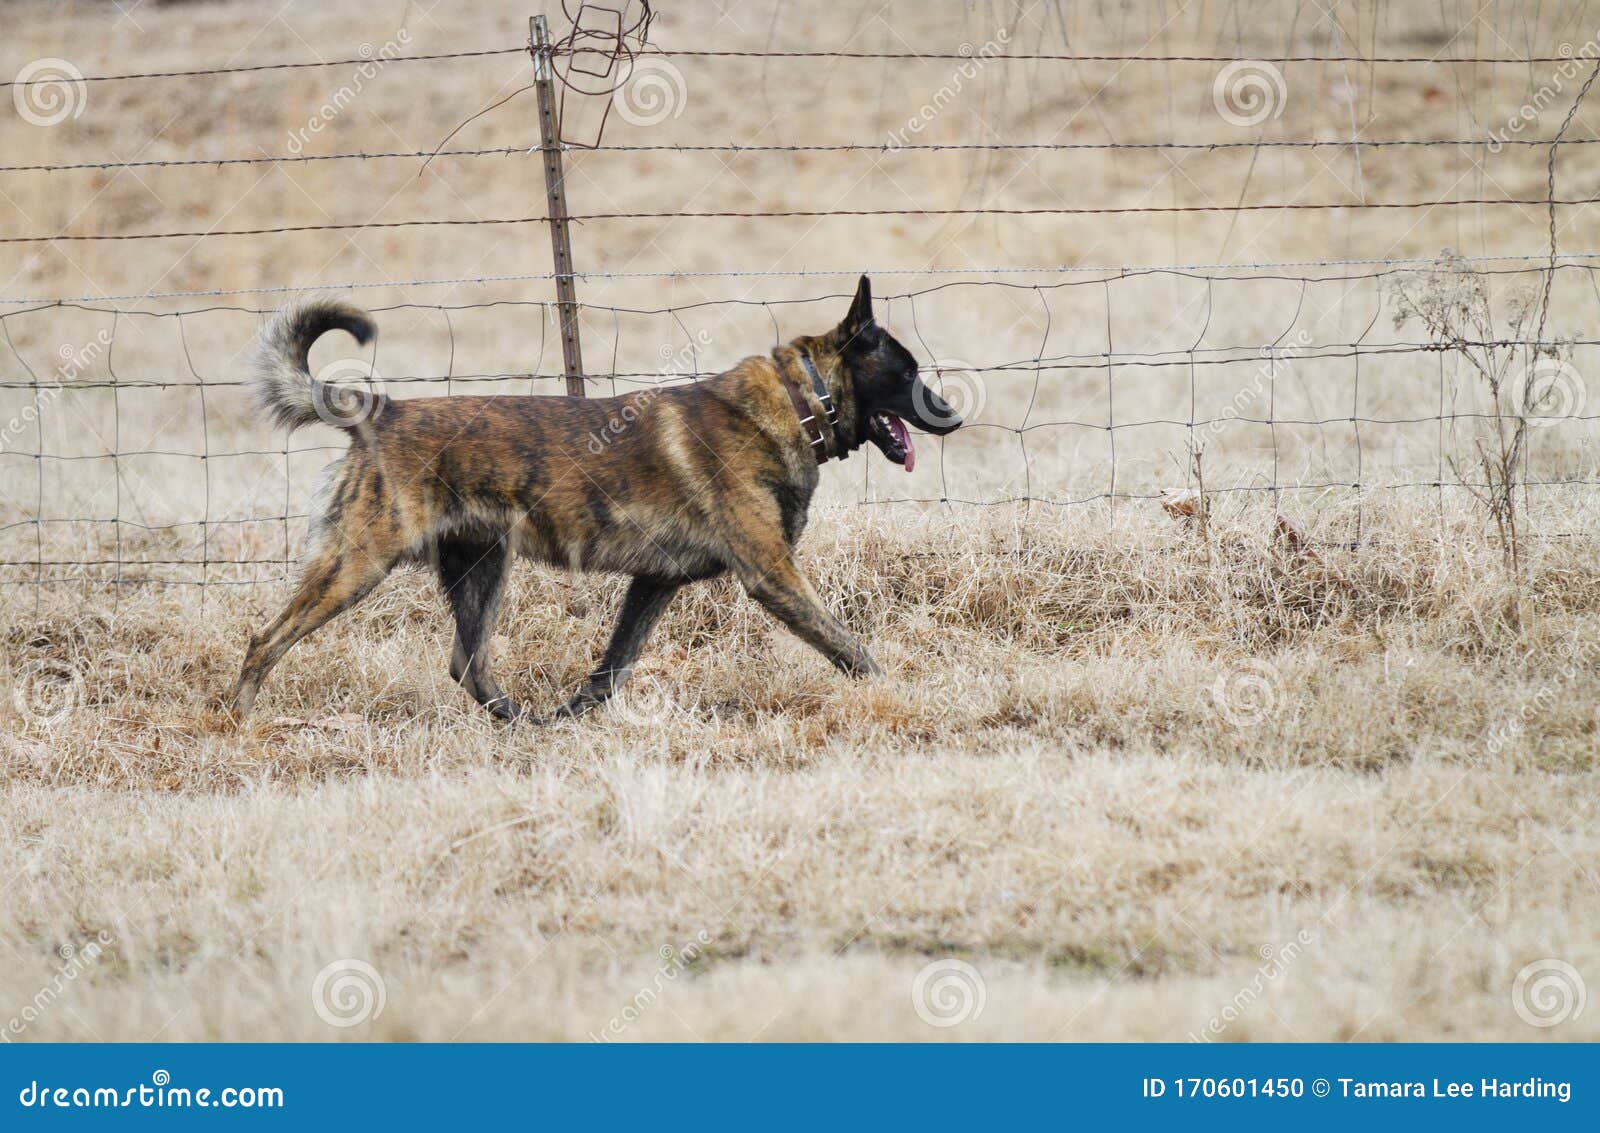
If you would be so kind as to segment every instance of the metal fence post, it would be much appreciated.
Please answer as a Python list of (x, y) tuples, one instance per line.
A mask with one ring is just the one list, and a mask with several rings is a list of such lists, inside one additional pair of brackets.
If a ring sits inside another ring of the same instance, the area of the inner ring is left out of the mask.
[(551, 51), (546, 16), (530, 16), (530, 52), (534, 61), (541, 142), (558, 311), (567, 393), (573, 396), (585, 396), (578, 320), (559, 127), (557, 122)]

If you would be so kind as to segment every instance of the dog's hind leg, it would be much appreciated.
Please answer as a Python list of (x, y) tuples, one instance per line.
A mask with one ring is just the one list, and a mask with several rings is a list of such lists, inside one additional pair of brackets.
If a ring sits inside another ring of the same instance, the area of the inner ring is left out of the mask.
[(500, 688), (489, 667), (489, 644), (511, 558), (504, 535), (495, 537), (450, 536), (439, 540), (434, 557), (439, 581), (454, 616), (455, 632), (450, 669), (451, 676), (481, 705), (499, 719), (512, 720), (521, 714), (518, 705)]
[(307, 563), (297, 592), (276, 619), (260, 634), (251, 638), (232, 699), (232, 712), (241, 721), (250, 712), (262, 681), (295, 643), (361, 601), (388, 573), (395, 561), (394, 557), (374, 555), (369, 543), (361, 546), (340, 545), (336, 534)]
[(632, 668), (649, 634), (683, 583), (638, 575), (630, 583), (605, 653), (599, 665), (569, 701), (555, 713), (555, 717), (575, 717), (605, 702), (630, 677)]

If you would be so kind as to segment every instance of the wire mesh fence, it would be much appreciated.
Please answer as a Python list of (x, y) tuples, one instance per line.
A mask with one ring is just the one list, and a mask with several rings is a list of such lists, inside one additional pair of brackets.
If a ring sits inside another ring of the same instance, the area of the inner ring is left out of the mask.
[[(822, 331), (840, 316), (859, 270), (876, 277), (880, 316), (969, 423), (949, 438), (925, 438), (915, 474), (859, 457), (826, 497), (835, 503), (913, 508), (1000, 506), (1101, 508), (1108, 521), (1194, 494), (1308, 522), (1325, 542), (1361, 546), (1375, 499), (1409, 499), (1423, 520), (1492, 487), (1480, 456), (1507, 427), (1521, 429), (1516, 486), (1540, 536), (1582, 537), (1600, 472), (1600, 408), (1583, 386), (1600, 340), (1583, 333), (1600, 315), (1600, 253), (1583, 248), (1584, 183), (1560, 193), (1557, 152), (1593, 146), (1578, 112), (1587, 87), (1572, 83), (1567, 118), (1546, 136), (1173, 138), (1147, 141), (943, 137), (933, 128), (828, 143), (746, 142), (695, 126), (692, 141), (647, 144), (614, 127), (563, 150), (585, 199), (574, 214), (585, 392), (602, 397), (707, 376), (791, 336)], [(294, 568), (312, 481), (344, 444), (332, 431), (274, 435), (250, 410), (241, 356), (266, 312), (302, 291), (385, 289), (409, 298), (376, 306), (381, 336), (358, 373), (396, 396), (562, 392), (564, 377), (554, 272), (528, 271), (254, 287), (170, 287), (118, 294), (0, 296), (0, 583), (231, 586), (282, 581)], [(910, 161), (997, 155), (1237, 157), (1248, 176), (1264, 153), (1383, 152), (1421, 163), (1460, 151), (1522, 164), (1485, 191), (1363, 193), (1308, 200), (1309, 185), (1264, 202), (1219, 183), (1193, 201), (1057, 199), (1046, 205), (996, 183), (965, 204), (855, 207), (850, 194), (702, 207), (649, 195), (611, 205), (609, 160), (708, 160), (741, 181), (735, 162)], [(1193, 215), (1235, 224), (1254, 212), (1282, 221), (1306, 212), (1399, 217), (1411, 226), (1443, 212), (1507, 214), (1544, 238), (1521, 254), (1434, 257), (1378, 254), (1197, 263), (938, 263), (817, 269), (764, 266), (719, 224), (982, 222), (1000, 247), (1057, 223), (1180, 222)], [(263, 216), (123, 227), (98, 224), (92, 204), (61, 228), (0, 234), (18, 248), (168, 242), (267, 245), (284, 237), (478, 230), (491, 240), (551, 222), (548, 215), (427, 215), (341, 219), (331, 201), (316, 224)], [(92, 153), (0, 166), (7, 180), (180, 169), (498, 159), (538, 197), (537, 142), (521, 145), (104, 158)], [(884, 68), (972, 60), (973, 52), (764, 51), (652, 48), (627, 60), (805, 69), (824, 60)], [(716, 264), (685, 271), (627, 263), (583, 270), (599, 234), (640, 226), (640, 244), (681, 221), (716, 252)], [(1572, 54), (1381, 56), (1335, 51), (1278, 55), (1266, 74), (1297, 63), (1394, 69), (1491, 64), (1567, 66)], [(1241, 60), (1227, 54), (1008, 52), (985, 59), (1014, 65), (1200, 67), (1205, 88)], [(64, 85), (214, 81), (223, 76), (359, 64), (340, 60), (67, 77)], [(501, 46), (414, 57), (437, 66), (478, 67), (526, 48)], [(691, 297), (662, 303), (606, 301), (628, 285), (646, 290), (691, 287)], [(321, 343), (317, 366), (329, 365), (349, 343)], [(889, 115), (916, 121), (922, 91)], [(8, 85), (19, 106), (39, 78)], [(628, 95), (625, 74), (604, 99)]]

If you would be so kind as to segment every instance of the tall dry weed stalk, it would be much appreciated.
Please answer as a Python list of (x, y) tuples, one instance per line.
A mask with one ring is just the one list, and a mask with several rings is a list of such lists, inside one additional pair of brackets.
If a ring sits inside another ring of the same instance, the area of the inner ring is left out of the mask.
[(1517, 488), (1525, 478), (1525, 456), (1530, 420), (1554, 393), (1550, 378), (1541, 379), (1540, 360), (1548, 359), (1560, 365), (1570, 353), (1570, 344), (1530, 342), (1524, 336), (1538, 319), (1539, 290), (1528, 286), (1514, 290), (1505, 298), (1504, 333), (1499, 333), (1489, 291), (1483, 277), (1454, 252), (1447, 249), (1430, 269), (1398, 275), (1389, 288), (1395, 305), (1393, 324), (1397, 331), (1413, 321), (1419, 322), (1439, 349), (1455, 352), (1478, 377), (1489, 395), (1490, 407), (1471, 439), (1472, 456), (1465, 459), (1453, 453), (1445, 456), (1456, 479), (1488, 513), (1497, 531), (1501, 552), (1515, 590), (1520, 589), (1526, 520), (1517, 502)]

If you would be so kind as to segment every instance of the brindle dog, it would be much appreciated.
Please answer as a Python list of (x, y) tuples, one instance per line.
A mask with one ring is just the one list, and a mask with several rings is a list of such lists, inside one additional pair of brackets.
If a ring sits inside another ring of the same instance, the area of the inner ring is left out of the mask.
[(483, 707), (504, 720), (525, 716), (490, 672), (487, 645), (510, 564), (517, 554), (577, 570), (615, 572), (633, 576), (603, 660), (557, 715), (577, 715), (605, 701), (626, 680), (648, 634), (680, 586), (732, 571), (750, 596), (843, 671), (855, 677), (880, 672), (867, 650), (823, 605), (793, 559), (823, 462), (872, 442), (890, 461), (912, 469), (916, 452), (905, 422), (940, 436), (960, 427), (960, 416), (920, 380), (914, 356), (873, 319), (869, 280), (863, 276), (847, 316), (827, 334), (801, 337), (707, 380), (614, 397), (474, 396), (397, 400), (318, 382), (309, 372), (309, 348), (322, 333), (340, 328), (365, 345), (376, 331), (368, 315), (340, 301), (314, 300), (279, 311), (259, 336), (253, 384), (273, 420), (292, 429), (321, 420), (346, 430), (351, 446), (324, 474), (314, 505), (308, 550), (297, 592), (274, 622), (250, 641), (231, 704), (240, 720), (250, 711), (263, 680), (293, 644), (361, 600), (399, 563), (423, 562), (435, 569), (456, 621), (450, 673)]

